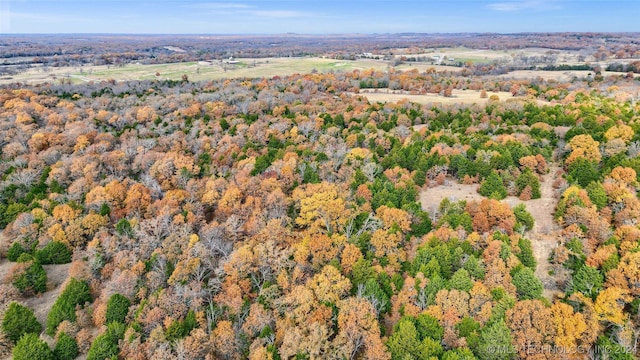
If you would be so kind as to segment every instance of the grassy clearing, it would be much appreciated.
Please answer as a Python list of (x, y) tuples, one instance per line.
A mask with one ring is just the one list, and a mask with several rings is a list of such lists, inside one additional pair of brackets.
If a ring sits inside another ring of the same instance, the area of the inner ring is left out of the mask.
[[(480, 91), (466, 90), (453, 90), (451, 97), (446, 97), (436, 94), (415, 95), (400, 93), (394, 93), (392, 90), (382, 89), (377, 92), (362, 92), (358, 95), (365, 97), (371, 102), (397, 102), (405, 99), (409, 101), (421, 104), (440, 104), (444, 105), (457, 104), (471, 105), (472, 104), (484, 105), (491, 101), (487, 98), (480, 98)], [(511, 93), (507, 92), (487, 92), (488, 98), (492, 95), (497, 95), (500, 101), (511, 99), (517, 99), (526, 100), (526, 97), (513, 97)]]
[[(18, 82), (29, 84), (48, 82), (56, 82), (69, 79), (74, 83), (109, 80), (123, 81), (132, 80), (179, 80), (185, 74), (193, 81), (203, 81), (224, 78), (256, 78), (291, 75), (297, 73), (309, 73), (315, 70), (322, 73), (331, 72), (349, 72), (355, 70), (373, 69), (384, 72), (390, 68), (388, 62), (380, 60), (362, 59), (356, 61), (331, 59), (316, 57), (305, 57), (303, 58), (280, 58), (238, 59), (238, 64), (224, 64), (217, 61), (210, 63), (194, 62), (145, 65), (132, 63), (121, 66), (114, 66), (52, 67), (45, 70), (38, 66), (18, 75), (0, 78), (0, 85)], [(526, 49), (509, 51), (501, 50), (482, 50), (462, 48), (444, 48), (440, 49), (430, 49), (419, 55), (426, 56), (438, 55), (453, 58), (455, 63), (460, 62), (482, 63), (500, 59), (511, 59), (519, 54), (534, 55), (544, 55), (548, 49)], [(530, 71), (521, 70), (500, 76), (504, 78), (533, 79), (540, 77), (560, 81), (570, 81), (573, 77), (584, 78), (589, 72), (572, 71), (568, 72)], [(429, 63), (413, 63), (409, 62), (396, 66), (395, 70), (404, 71), (416, 69), (421, 72), (432, 68), (438, 71), (461, 71), (460, 67), (455, 67), (445, 61), (442, 66)], [(560, 52), (559, 58), (572, 58), (577, 56), (575, 52)], [(604, 72), (605, 76), (615, 74)]]
[(274, 58), (252, 59), (236, 59), (240, 62), (233, 64), (226, 64), (215, 62), (209, 64), (194, 62), (147, 65), (137, 64), (127, 64), (123, 66), (94, 66), (55, 68), (50, 68), (45, 72), (37, 67), (12, 77), (0, 79), (0, 84), (6, 84), (16, 82), (31, 83), (54, 82), (70, 78), (73, 83), (108, 80), (112, 79), (117, 81), (165, 79), (178, 80), (185, 74), (193, 81), (207, 80), (225, 78), (256, 78), (291, 75), (297, 73), (309, 73), (313, 71), (324, 72), (349, 72), (357, 69), (361, 70), (373, 68), (377, 70), (385, 70), (389, 67), (386, 62), (375, 60), (363, 60), (351, 61), (309, 57), (307, 58)]

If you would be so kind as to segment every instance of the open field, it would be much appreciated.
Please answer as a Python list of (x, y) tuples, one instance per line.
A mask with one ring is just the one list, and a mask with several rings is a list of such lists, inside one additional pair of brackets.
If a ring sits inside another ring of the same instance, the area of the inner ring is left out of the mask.
[(493, 95), (497, 95), (500, 101), (511, 99), (527, 100), (527, 98), (522, 96), (515, 97), (509, 92), (487, 92), (487, 98), (480, 98), (480, 91), (468, 90), (461, 90), (453, 89), (451, 97), (446, 97), (436, 94), (426, 94), (414, 95), (400, 92), (396, 92), (386, 89), (381, 89), (377, 92), (371, 89), (366, 89), (366, 91), (362, 91), (358, 94), (365, 97), (371, 102), (397, 102), (405, 99), (420, 104), (434, 104), (438, 103), (444, 105), (460, 104), (467, 105), (475, 104), (484, 105), (491, 101), (489, 97)]
[[(283, 57), (279, 58), (237, 59), (231, 63), (221, 61), (172, 63), (145, 65), (137, 63), (130, 63), (119, 66), (111, 65), (91, 65), (67, 67), (44, 67), (37, 65), (25, 72), (16, 75), (0, 77), (0, 84), (8, 84), (18, 82), (29, 84), (60, 81), (70, 79), (72, 83), (78, 83), (91, 81), (114, 80), (118, 81), (163, 79), (180, 80), (184, 74), (194, 81), (225, 78), (262, 77), (284, 76), (297, 73), (324, 72), (347, 72), (355, 70), (373, 69), (383, 71), (391, 68), (387, 61), (370, 59), (340, 60), (317, 57)], [(456, 62), (485, 63), (496, 61), (508, 64), (524, 57), (541, 57), (549, 55), (550, 49), (532, 48), (513, 50), (488, 50), (461, 48), (431, 49), (425, 53), (406, 55), (409, 56), (444, 57), (452, 59)], [(540, 78), (562, 81), (587, 77), (591, 71), (550, 71), (518, 70), (500, 76), (501, 78), (530, 79)], [(435, 62), (408, 62), (397, 65), (394, 69), (402, 71), (416, 69), (421, 72), (431, 68), (437, 71), (461, 71), (459, 67), (452, 66), (445, 60), (439, 65)], [(576, 51), (553, 51), (557, 63), (570, 64), (579, 64), (580, 53)], [(604, 72), (604, 76), (620, 74)], [(459, 98), (467, 98), (459, 94)]]
[[(69, 79), (74, 83), (108, 80), (112, 79), (117, 81), (165, 79), (178, 80), (187, 75), (189, 79), (195, 81), (224, 78), (263, 77), (284, 76), (296, 73), (325, 72), (346, 72), (365, 69), (388, 70), (390, 66), (388, 61), (370, 59), (340, 60), (318, 57), (278, 57), (280, 58), (234, 59), (233, 64), (221, 61), (170, 63), (147, 65), (136, 63), (130, 63), (119, 66), (111, 65), (91, 65), (67, 67), (44, 67), (37, 65), (18, 75), (0, 77), (0, 85), (18, 82), (29, 84), (58, 81)], [(421, 72), (431, 68), (437, 71), (458, 71), (462, 69), (451, 65), (458, 62), (487, 63), (496, 61), (506, 64), (514, 64), (526, 57), (539, 59), (552, 53), (556, 64), (579, 64), (587, 61), (597, 64), (590, 58), (581, 59), (580, 51), (552, 51), (542, 48), (532, 48), (513, 50), (489, 50), (458, 47), (456, 48), (429, 49), (423, 53), (405, 55), (409, 57), (445, 58), (454, 60), (418, 62), (406, 62), (395, 66), (396, 70), (404, 71), (416, 69)], [(587, 77), (590, 71), (543, 71), (520, 70), (499, 76), (503, 78), (526, 79), (542, 78), (563, 81)], [(619, 73), (604, 72), (603, 75), (618, 75)], [(398, 49), (396, 57), (402, 54), (402, 49)], [(606, 62), (601, 62), (601, 66), (606, 67)], [(627, 62), (634, 59), (626, 59), (622, 62)]]
[(0, 84), (4, 84), (16, 82), (29, 83), (54, 82), (60, 79), (70, 78), (73, 83), (114, 79), (118, 81), (163, 79), (180, 80), (184, 74), (194, 81), (225, 78), (264, 77), (282, 76), (300, 73), (341, 71), (348, 71), (368, 69), (386, 70), (389, 66), (385, 61), (365, 59), (353, 61), (306, 57), (308, 58), (275, 58), (253, 59), (237, 59), (238, 63), (232, 64), (227, 64), (220, 62), (194, 62), (145, 65), (133, 63), (122, 66), (93, 66), (49, 68), (45, 71), (42, 67), (33, 68), (23, 73), (10, 77), (0, 78)]
[[(557, 71), (529, 70), (516, 70), (496, 77), (503, 79), (511, 79), (530, 80), (540, 78), (547, 80), (553, 80), (561, 82), (571, 81), (575, 78), (580, 79), (584, 79), (589, 76), (593, 76), (593, 71), (585, 70)], [(625, 75), (627, 73), (607, 71), (601, 71), (604, 77)]]

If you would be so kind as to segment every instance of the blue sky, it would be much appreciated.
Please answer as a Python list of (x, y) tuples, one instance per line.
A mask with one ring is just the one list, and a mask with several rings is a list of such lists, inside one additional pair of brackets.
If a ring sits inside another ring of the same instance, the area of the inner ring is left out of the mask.
[(271, 34), (292, 32), (306, 34), (428, 32), (503, 32), (588, 31), (639, 31), (640, 0), (615, 1), (577, 0), (356, 0), (268, 0), (211, 1), (141, 0), (0, 0), (0, 33), (159, 33), (182, 34)]

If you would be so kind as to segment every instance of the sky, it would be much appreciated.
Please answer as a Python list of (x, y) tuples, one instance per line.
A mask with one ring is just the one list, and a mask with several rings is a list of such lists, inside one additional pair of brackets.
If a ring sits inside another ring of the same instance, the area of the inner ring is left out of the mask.
[(513, 33), (522, 32), (563, 32), (568, 31), (591, 32), (640, 32), (640, 0), (613, 1), (591, 0), (355, 0), (228, 0), (224, 1), (172, 0), (0, 0), (0, 34), (33, 33), (120, 33), (143, 34), (277, 34), (288, 33), (311, 34), (386, 33), (416, 32), (427, 33), (479, 32)]

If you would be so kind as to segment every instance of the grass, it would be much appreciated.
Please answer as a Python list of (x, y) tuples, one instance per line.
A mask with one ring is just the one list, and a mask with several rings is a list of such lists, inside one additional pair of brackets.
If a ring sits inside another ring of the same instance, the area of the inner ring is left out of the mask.
[[(135, 64), (127, 64), (121, 67), (104, 65), (76, 67), (49, 67), (45, 73), (42, 67), (36, 66), (23, 73), (0, 79), (0, 85), (19, 82), (28, 84), (59, 81), (70, 79), (72, 83), (109, 80), (123, 81), (132, 80), (179, 80), (186, 74), (191, 81), (203, 81), (224, 78), (257, 78), (309, 73), (315, 70), (322, 73), (331, 72), (349, 72), (355, 70), (373, 69), (384, 72), (389, 69), (388, 62), (380, 60), (362, 59), (354, 61), (330, 59), (318, 57), (299, 57), (297, 58), (279, 58), (237, 59), (240, 63), (223, 65), (220, 61), (204, 65), (198, 62), (170, 63), (149, 65)], [(429, 56), (436, 54), (452, 57), (458, 62), (484, 63), (499, 59), (510, 58), (512, 53), (542, 54), (545, 50), (480, 50), (464, 48), (440, 48), (438, 49), (429, 49), (422, 55)], [(422, 71), (433, 68), (439, 71), (458, 71), (462, 69), (445, 62), (441, 66), (428, 63), (407, 63), (396, 66), (397, 70), (403, 71), (415, 69)], [(550, 72), (538, 71), (526, 73), (521, 71), (505, 75), (507, 77), (514, 76), (528, 79), (541, 77), (557, 78), (561, 75), (566, 76), (565, 72)]]
[[(489, 102), (488, 98), (484, 99), (480, 97), (480, 92), (471, 90), (453, 90), (452, 97), (446, 97), (435, 94), (413, 95), (400, 93), (391, 91), (387, 93), (385, 88), (376, 92), (362, 92), (358, 95), (365, 97), (372, 102), (397, 102), (405, 99), (409, 101), (421, 104), (432, 104), (436, 103), (445, 104), (463, 104), (467, 105), (474, 104), (483, 105)], [(512, 99), (518, 99), (526, 101), (524, 97), (514, 97), (508, 92), (488, 92), (487, 96), (498, 95), (500, 101)]]
[(312, 58), (270, 58), (268, 59), (242, 59), (236, 64), (224, 64), (216, 62), (204, 65), (196, 62), (169, 64), (146, 65), (138, 64), (127, 64), (121, 67), (91, 66), (83, 68), (82, 72), (75, 71), (70, 73), (73, 82), (94, 81), (113, 79), (121, 81), (126, 80), (141, 80), (164, 79), (179, 80), (186, 74), (192, 81), (226, 78), (240, 78), (244, 77), (255, 78), (291, 75), (297, 73), (309, 73), (313, 71), (324, 72), (337, 71), (346, 72), (358, 69), (367, 69), (372, 68), (382, 70), (387, 68), (386, 62), (371, 60), (347, 61), (338, 61), (334, 59)]

